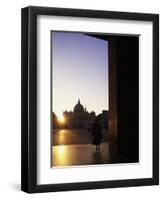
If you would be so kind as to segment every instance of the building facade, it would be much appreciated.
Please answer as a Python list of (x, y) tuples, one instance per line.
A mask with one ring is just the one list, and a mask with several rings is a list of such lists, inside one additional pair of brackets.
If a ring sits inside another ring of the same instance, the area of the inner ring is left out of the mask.
[(65, 119), (65, 123), (64, 127), (66, 128), (83, 129), (89, 128), (93, 123), (95, 119), (96, 116), (94, 111), (93, 111), (89, 113), (86, 108), (84, 108), (82, 104), (81, 105), (80, 100), (78, 100), (78, 102), (74, 107), (73, 113), (71, 110), (70, 112), (66, 111), (63, 112), (63, 115)]
[(53, 128), (60, 128), (77, 129), (91, 129), (95, 119), (98, 118), (102, 126), (102, 128), (107, 129), (108, 129), (109, 111), (105, 110), (103, 110), (100, 114), (96, 116), (96, 114), (94, 111), (90, 112), (88, 112), (86, 108), (85, 109), (81, 103), (80, 102), (80, 98), (77, 103), (74, 107), (73, 111), (65, 111), (63, 112), (64, 122), (59, 122), (56, 115), (53, 112), (52, 115), (52, 120)]

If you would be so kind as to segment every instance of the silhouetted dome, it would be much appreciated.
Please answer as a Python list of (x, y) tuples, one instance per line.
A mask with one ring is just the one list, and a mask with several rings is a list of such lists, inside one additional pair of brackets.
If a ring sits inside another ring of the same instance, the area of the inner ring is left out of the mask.
[(80, 100), (77, 101), (79, 102), (75, 105), (74, 110), (74, 112), (84, 112), (84, 108), (82, 104), (80, 104)]

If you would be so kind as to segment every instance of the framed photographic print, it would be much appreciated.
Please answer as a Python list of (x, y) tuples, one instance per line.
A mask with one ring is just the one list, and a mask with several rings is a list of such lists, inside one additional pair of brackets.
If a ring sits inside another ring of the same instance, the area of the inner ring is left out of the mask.
[(39, 7), (30, 6), (22, 9), (22, 143), (21, 166), (22, 190), (29, 193), (59, 191), (106, 188), (152, 185), (159, 185), (159, 18), (158, 14), (130, 13), (105, 11)]

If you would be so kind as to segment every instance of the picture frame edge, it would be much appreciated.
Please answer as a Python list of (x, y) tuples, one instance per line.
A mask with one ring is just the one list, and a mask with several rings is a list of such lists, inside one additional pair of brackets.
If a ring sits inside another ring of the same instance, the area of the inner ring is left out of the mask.
[[(136, 186), (157, 185), (159, 184), (159, 14), (139, 13), (133, 13), (112, 11), (94, 10), (58, 8), (30, 6), (21, 9), (21, 190), (28, 193), (44, 192), (65, 191), (72, 190), (95, 189), (111, 188), (120, 187), (132, 187)], [(74, 11), (73, 16), (74, 14), (77, 18), (76, 14), (78, 11), (83, 12), (85, 11), (89, 13), (97, 13), (96, 18), (103, 13), (110, 13), (115, 20), (114, 15), (119, 13), (122, 18), (126, 20), (132, 16), (135, 20), (136, 16), (140, 16), (137, 19), (145, 21), (153, 21), (153, 73), (153, 86), (154, 90), (153, 95), (153, 111), (154, 115), (153, 124), (153, 178), (137, 179), (131, 179), (108, 181), (95, 181), (78, 183), (69, 183), (41, 185), (37, 185), (37, 134), (37, 125), (33, 123), (37, 120), (37, 67), (37, 62), (36, 57), (34, 58), (37, 54), (37, 48), (36, 23), (37, 15), (39, 15), (46, 11), (45, 15), (48, 15), (49, 10), (56, 12), (58, 9), (58, 14), (60, 17), (59, 13), (67, 10), (68, 16), (70, 16), (72, 11)], [(36, 110), (30, 113), (34, 107)]]

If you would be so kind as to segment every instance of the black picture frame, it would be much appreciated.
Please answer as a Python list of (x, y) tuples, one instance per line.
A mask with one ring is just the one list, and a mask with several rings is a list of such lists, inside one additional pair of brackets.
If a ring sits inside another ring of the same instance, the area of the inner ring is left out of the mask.
[[(136, 186), (159, 185), (159, 14), (153, 14), (135, 13), (121, 12), (105, 11), (93, 10), (71, 9), (60, 8), (41, 7), (30, 6), (22, 9), (21, 16), (22, 21), (21, 22), (21, 69), (22, 67), (21, 76), (22, 77), (21, 84), (21, 96), (22, 100), (21, 109), (21, 190), (29, 193), (48, 192), (74, 190), (93, 189), (106, 188), (125, 187)], [(79, 17), (89, 18), (116, 19), (146, 21), (151, 21), (153, 24), (153, 177), (151, 178), (130, 179), (122, 180), (102, 181), (88, 182), (85, 179), (85, 182), (69, 183), (56, 184), (38, 185), (37, 182), (37, 15), (47, 15)]]

